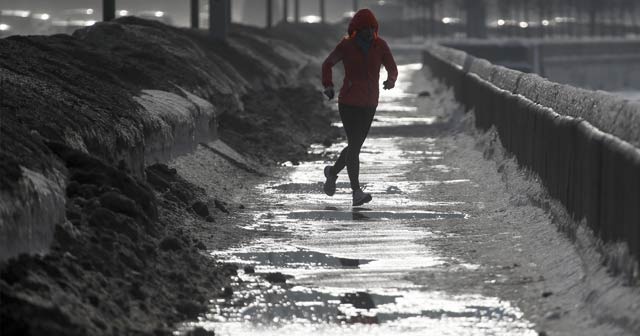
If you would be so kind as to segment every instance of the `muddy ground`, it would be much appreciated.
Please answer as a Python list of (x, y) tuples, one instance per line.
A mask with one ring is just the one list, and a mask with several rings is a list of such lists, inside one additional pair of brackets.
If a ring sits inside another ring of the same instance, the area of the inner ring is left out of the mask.
[[(215, 263), (204, 251), (236, 242), (248, 235), (236, 226), (235, 212), (243, 206), (237, 197), (256, 178), (283, 161), (297, 162), (307, 158), (306, 148), (315, 141), (329, 145), (339, 133), (330, 124), (336, 113), (323, 106), (321, 94), (312, 86), (320, 70), (314, 53), (329, 48), (328, 43), (341, 34), (336, 27), (278, 27), (272, 33), (235, 25), (228, 45), (209, 42), (204, 32), (175, 28), (135, 18), (125, 18), (77, 31), (72, 35), (13, 37), (0, 40), (0, 112), (0, 187), (3, 192), (15, 193), (24, 167), (48, 177), (58, 171), (65, 175), (66, 221), (55, 227), (55, 236), (50, 251), (44, 255), (23, 255), (0, 264), (0, 319), (2, 335), (114, 335), (119, 334), (170, 335), (176, 322), (191, 320), (206, 310), (210, 298), (230, 296), (229, 277), (235, 274), (235, 267)], [(191, 159), (207, 151), (209, 185), (195, 185), (164, 163), (147, 165), (143, 175), (134, 173), (117, 154), (122, 150), (137, 144), (148, 129), (134, 98), (145, 88), (180, 93), (183, 89), (209, 101), (217, 110), (220, 137), (230, 148), (204, 145), (172, 164), (205, 164)], [(320, 34), (313, 44), (301, 43), (300, 34)]]

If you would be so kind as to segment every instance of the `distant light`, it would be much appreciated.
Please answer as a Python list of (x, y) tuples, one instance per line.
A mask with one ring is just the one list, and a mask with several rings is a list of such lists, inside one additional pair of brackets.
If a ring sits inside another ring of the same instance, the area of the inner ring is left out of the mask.
[(119, 13), (120, 16), (127, 16), (129, 13), (129, 11), (127, 10), (120, 10)]
[(442, 20), (443, 23), (446, 24), (453, 24), (461, 22), (460, 18), (450, 17), (444, 17)]
[(164, 12), (160, 11), (157, 11), (154, 13), (155, 17), (162, 17), (164, 16)]
[(91, 26), (95, 24), (97, 22), (94, 20), (88, 20), (84, 22), (84, 25), (87, 26)]
[(572, 22), (576, 22), (576, 19), (573, 17), (555, 17), (554, 20), (555, 22), (562, 23)]
[(94, 10), (90, 8), (86, 10), (86, 14), (88, 15), (92, 15), (94, 12)]
[(6, 16), (16, 16), (25, 18), (29, 16), (31, 13), (30, 11), (24, 10), (2, 10), (1, 13)]
[(300, 21), (304, 23), (318, 23), (322, 21), (322, 19), (320, 16), (314, 15), (308, 15), (300, 18)]
[(497, 23), (500, 27), (501, 26), (505, 25), (506, 22), (504, 22), (506, 21), (501, 19), (497, 21)]
[(543, 26), (548, 26), (550, 24), (549, 20), (545, 20), (547, 19), (543, 20), (541, 21), (543, 22), (541, 22)]
[(378, 3), (378, 5), (382, 6), (385, 5), (386, 1), (384, 0), (379, 0)]
[(46, 13), (40, 13), (38, 14), (33, 14), (33, 17), (37, 19), (43, 20), (45, 21), (50, 19), (50, 15)]
[(522, 28), (526, 28), (530, 25), (526, 22), (523, 21), (519, 23), (519, 26)]
[(0, 24), (0, 31), (5, 31), (10, 29), (11, 27), (9, 25), (5, 24)]

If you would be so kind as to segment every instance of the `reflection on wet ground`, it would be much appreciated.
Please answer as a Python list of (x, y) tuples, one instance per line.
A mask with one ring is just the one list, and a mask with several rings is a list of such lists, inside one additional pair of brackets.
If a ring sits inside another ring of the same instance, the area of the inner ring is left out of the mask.
[(453, 217), (462, 218), (466, 216), (462, 213), (451, 213), (430, 211), (414, 212), (379, 211), (347, 211), (325, 210), (318, 210), (316, 211), (292, 211), (287, 214), (289, 219), (322, 221), (367, 220), (399, 220), (422, 219), (432, 219), (455, 218)]
[(287, 267), (289, 268), (298, 267), (357, 267), (372, 261), (370, 260), (365, 260), (335, 257), (327, 254), (301, 249), (287, 251), (277, 251), (271, 250), (264, 252), (257, 251), (249, 252), (235, 252), (228, 256), (228, 260), (235, 258), (238, 263), (244, 263), (255, 264), (263, 266), (280, 267)]
[[(273, 181), (262, 186), (262, 198), (248, 208), (254, 209), (252, 222), (247, 224), (247, 228), (264, 231), (265, 237), (248, 246), (211, 253), (216, 259), (240, 265), (232, 297), (213, 301), (214, 310), (198, 322), (184, 327), (200, 326), (214, 331), (217, 335), (367, 335), (535, 335), (531, 323), (523, 319), (520, 311), (509, 303), (494, 297), (486, 297), (473, 292), (460, 295), (430, 289), (429, 283), (418, 283), (408, 280), (410, 272), (417, 270), (448, 271), (451, 261), (423, 242), (440, 237), (443, 233), (429, 231), (424, 223), (446, 219), (474, 220), (462, 210), (469, 205), (454, 199), (439, 199), (417, 202), (410, 197), (435, 185), (473, 190), (477, 185), (473, 181), (459, 177), (426, 181), (411, 181), (409, 171), (418, 169), (434, 172), (434, 176), (455, 172), (457, 167), (448, 167), (440, 163), (443, 153), (437, 148), (435, 140), (424, 133), (420, 139), (407, 140), (401, 128), (432, 125), (438, 121), (417, 112), (416, 95), (407, 92), (411, 75), (421, 69), (419, 65), (400, 66), (400, 78), (395, 89), (384, 93), (371, 134), (362, 151), (361, 180), (368, 182), (366, 189), (375, 199), (365, 207), (349, 208), (351, 198), (345, 173), (341, 175), (336, 196), (330, 198), (322, 194), (322, 168), (326, 163), (322, 161), (305, 163), (288, 169), (287, 179)], [(343, 143), (329, 147), (313, 146), (312, 152), (335, 157), (343, 147)], [(375, 129), (392, 127), (397, 133), (376, 137)], [(480, 266), (457, 261), (457, 267), (476, 271)], [(420, 146), (405, 146), (407, 141)]]

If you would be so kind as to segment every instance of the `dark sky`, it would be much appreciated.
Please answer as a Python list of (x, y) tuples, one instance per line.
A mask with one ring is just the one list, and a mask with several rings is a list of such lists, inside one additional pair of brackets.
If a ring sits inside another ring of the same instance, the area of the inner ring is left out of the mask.
[[(54, 13), (62, 9), (79, 8), (92, 8), (96, 10), (96, 16), (101, 17), (102, 0), (0, 0), (0, 9), (26, 9), (41, 12)], [(131, 11), (152, 10), (166, 11), (177, 25), (188, 25), (189, 0), (116, 0), (116, 9), (126, 9)], [(234, 22), (241, 21), (244, 17), (263, 18), (266, 0), (232, 0)], [(351, 0), (326, 0), (327, 6), (327, 14), (330, 21), (338, 21), (344, 12), (351, 9)], [(300, 0), (301, 6), (301, 15), (319, 14), (318, 0)], [(282, 17), (282, 10), (275, 9), (274, 16), (277, 21)], [(274, 0), (276, 7), (280, 9), (282, 0)], [(290, 5), (291, 15), (293, 14), (293, 1), (289, 1)], [(209, 3), (207, 0), (200, 0), (201, 4)], [(264, 24), (264, 18), (262, 21), (255, 24)]]

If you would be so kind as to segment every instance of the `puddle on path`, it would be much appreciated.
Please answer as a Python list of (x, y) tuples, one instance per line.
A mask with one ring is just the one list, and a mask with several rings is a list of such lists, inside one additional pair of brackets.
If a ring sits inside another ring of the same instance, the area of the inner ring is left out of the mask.
[[(215, 331), (216, 335), (486, 335), (537, 335), (517, 308), (499, 298), (482, 296), (473, 291), (461, 295), (432, 290), (429, 283), (410, 282), (408, 275), (417, 270), (446, 271), (451, 260), (429, 246), (428, 240), (440, 237), (441, 233), (428, 231), (428, 225), (411, 225), (446, 219), (455, 220), (473, 220), (459, 209), (464, 202), (437, 200), (416, 202), (410, 197), (430, 186), (476, 188), (474, 182), (459, 176), (447, 180), (409, 181), (407, 172), (418, 165), (435, 176), (458, 171), (456, 167), (447, 167), (440, 162), (443, 154), (433, 138), (411, 139), (423, 148), (405, 150), (401, 133), (390, 137), (372, 137), (367, 140), (361, 156), (361, 180), (368, 182), (367, 191), (373, 193), (374, 201), (365, 207), (351, 208), (346, 173), (341, 175), (337, 194), (330, 198), (322, 194), (322, 169), (325, 162), (310, 162), (287, 168), (288, 174), (285, 180), (273, 181), (262, 186), (262, 199), (257, 201), (251, 223), (246, 226), (256, 230), (286, 232), (287, 236), (266, 237), (244, 247), (211, 253), (215, 259), (240, 265), (232, 298), (212, 300), (213, 310), (198, 322), (185, 324), (184, 328), (199, 326)], [(406, 92), (412, 72), (421, 70), (419, 65), (400, 66), (400, 76), (396, 89), (383, 93), (381, 108), (378, 113), (379, 122), (401, 126), (436, 122), (433, 118), (421, 115), (415, 108), (416, 96)], [(343, 147), (343, 143), (329, 147), (313, 146), (312, 152), (335, 157)], [(479, 270), (482, 266), (457, 261), (458, 266), (471, 271)], [(392, 120), (397, 113), (402, 113), (402, 119)]]

